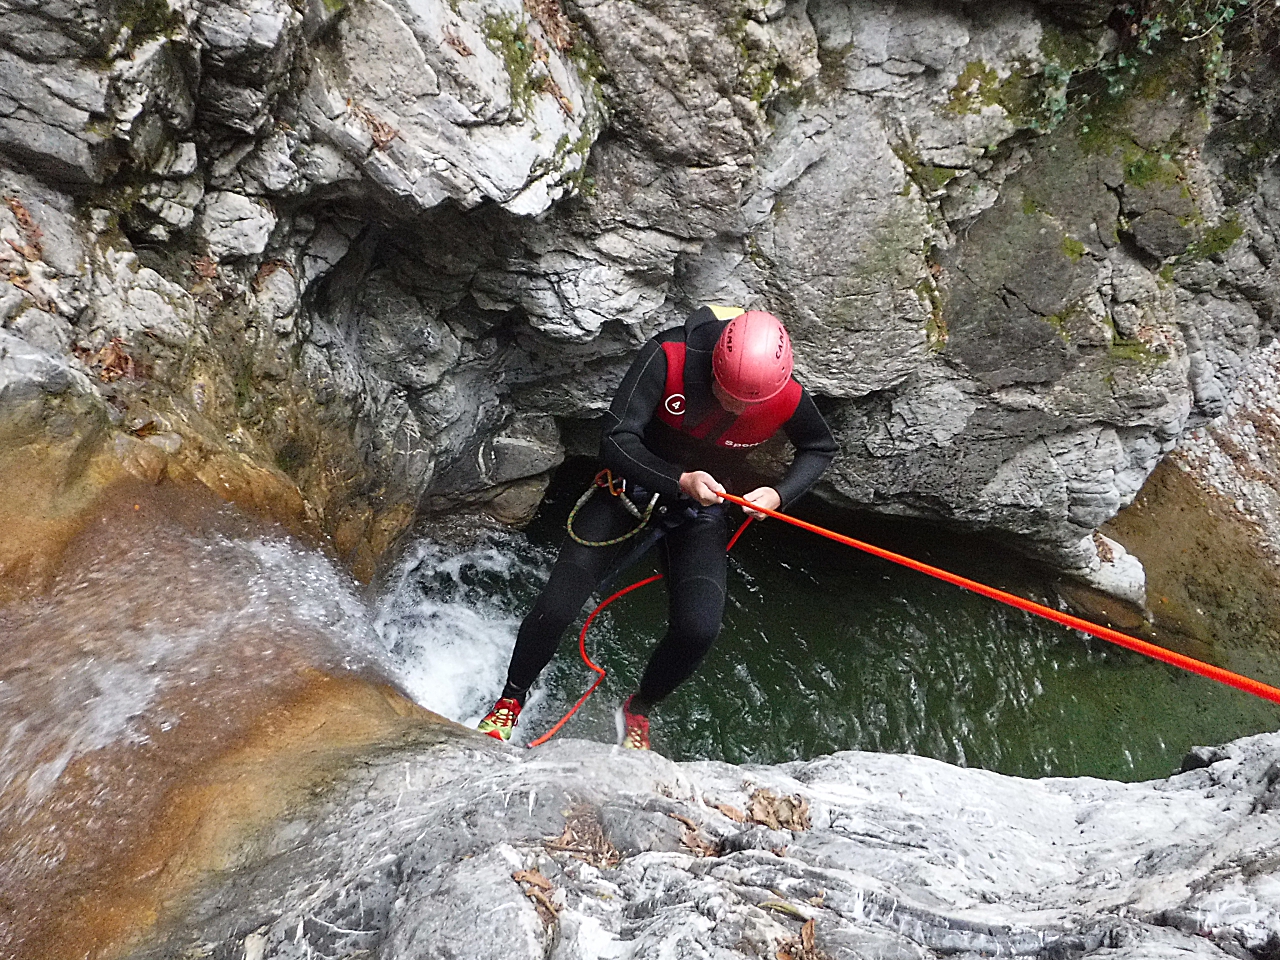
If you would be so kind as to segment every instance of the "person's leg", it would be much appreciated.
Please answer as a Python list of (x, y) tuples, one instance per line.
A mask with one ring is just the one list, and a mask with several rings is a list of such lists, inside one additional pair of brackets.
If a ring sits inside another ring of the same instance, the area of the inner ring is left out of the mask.
[[(514, 698), (522, 704), (530, 687), (555, 654), (564, 630), (577, 616), (588, 598), (612, 567), (635, 544), (635, 537), (609, 547), (586, 547), (566, 537), (548, 582), (519, 629), (502, 697)], [(617, 498), (598, 491), (579, 511), (574, 522), (574, 532), (584, 539), (592, 541), (608, 540), (621, 535), (634, 527), (638, 521), (618, 503)]]
[(693, 673), (712, 645), (720, 630), (724, 610), (727, 563), (728, 519), (723, 508), (703, 508), (698, 517), (669, 532), (664, 541), (669, 599), (669, 625), (667, 634), (655, 650), (643, 675), (637, 693), (630, 698), (629, 712), (644, 715)]

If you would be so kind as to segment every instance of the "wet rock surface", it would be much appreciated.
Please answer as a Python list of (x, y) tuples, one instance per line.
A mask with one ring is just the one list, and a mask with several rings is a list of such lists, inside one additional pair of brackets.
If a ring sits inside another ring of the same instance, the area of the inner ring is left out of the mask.
[(6, 563), (5, 588), (28, 587), (0, 611), (0, 726), (0, 954), (14, 958), (107, 956), (129, 942), (208, 871), (230, 866), (256, 832), (332, 781), (334, 772), (381, 748), (410, 741), (433, 742), (441, 722), (400, 695), (377, 668), (351, 582), (330, 560), (226, 505), (199, 485), (152, 484), (119, 471), (104, 484), (102, 464), (90, 464), (80, 481), (51, 492), (32, 483), (63, 465), (55, 450), (44, 476), (9, 469), (7, 479), (30, 484), (31, 496), (9, 498), (0, 549)]
[(1277, 508), (1280, 498), (1280, 437), (1273, 426), (1280, 403), (1277, 399), (1277, 345), (1272, 344), (1256, 352), (1247, 364), (1234, 392), (1225, 399), (1225, 415), (1183, 438), (1177, 451), (1157, 468), (1133, 504), (1107, 524), (1106, 531), (1139, 555), (1149, 577), (1148, 612), (1155, 625), (1220, 650), (1260, 643), (1273, 651), (1280, 640), (1280, 628), (1273, 613), (1280, 602), (1280, 573), (1275, 566), (1280, 535)]
[(427, 750), (383, 756), (341, 779), (330, 796), (267, 830), (255, 851), (205, 885), (167, 936), (131, 956), (378, 956), (545, 957), (773, 956), (810, 938), (812, 955), (922, 957), (940, 954), (1131, 957), (1262, 955), (1280, 925), (1280, 907), (1265, 865), (1280, 840), (1280, 823), (1270, 803), (1277, 738), (1269, 735), (1242, 740), (1196, 759), (1170, 780), (1128, 785), (1095, 780), (1020, 780), (918, 758), (848, 753), (772, 768), (680, 764), (595, 743), (560, 741), (532, 753), (516, 753), (469, 736)]

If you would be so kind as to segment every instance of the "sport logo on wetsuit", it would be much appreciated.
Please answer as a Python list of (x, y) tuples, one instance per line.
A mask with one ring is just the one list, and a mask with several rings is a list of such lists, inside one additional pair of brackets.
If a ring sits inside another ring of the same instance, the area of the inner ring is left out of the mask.
[(676, 393), (669, 396), (665, 399), (664, 406), (668, 413), (674, 416), (679, 416), (683, 414), (686, 403), (684, 394)]

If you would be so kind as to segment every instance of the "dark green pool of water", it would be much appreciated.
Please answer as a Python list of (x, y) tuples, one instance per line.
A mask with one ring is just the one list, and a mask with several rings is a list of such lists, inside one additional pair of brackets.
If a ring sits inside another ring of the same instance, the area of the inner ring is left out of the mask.
[[(1167, 776), (1192, 745), (1216, 743), (1280, 727), (1280, 707), (1066, 629), (772, 520), (752, 527), (731, 553), (728, 602), (723, 633), (697, 673), (656, 710), (651, 720), (655, 748), (674, 758), (774, 763), (846, 749), (910, 753), (1021, 776), (1094, 776), (1130, 780)], [(588, 642), (593, 657), (611, 672), (603, 688), (565, 728), (565, 734), (607, 740), (613, 736), (613, 706), (633, 687), (666, 623), (666, 592), (659, 582), (614, 603), (593, 625)], [(1026, 587), (1027, 563), (977, 539), (961, 542), (897, 525), (812, 513), (809, 518), (891, 547), (1001, 587)], [(569, 707), (592, 678), (576, 653), (576, 626), (545, 675), (550, 702), (539, 710), (545, 725)], [(565, 469), (528, 534), (531, 544), (552, 548), (562, 537), (564, 515), (586, 482), (580, 464)], [(1277, 684), (1280, 672), (1269, 651), (1241, 649), (1215, 655), (1220, 664)], [(658, 569), (647, 559), (618, 581), (620, 587)]]

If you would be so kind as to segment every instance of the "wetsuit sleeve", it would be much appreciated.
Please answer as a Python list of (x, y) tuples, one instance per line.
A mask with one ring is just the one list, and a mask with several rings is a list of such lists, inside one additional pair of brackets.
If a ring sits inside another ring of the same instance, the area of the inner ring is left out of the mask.
[(601, 460), (608, 469), (650, 490), (674, 498), (679, 496), (680, 468), (653, 454), (643, 443), (644, 432), (662, 399), (666, 381), (666, 356), (656, 340), (650, 340), (643, 347), (622, 381), (607, 414), (603, 418), (603, 433), (601, 441)]
[(795, 455), (786, 474), (775, 486), (784, 508), (795, 501), (813, 486), (838, 452), (838, 447), (829, 427), (817, 408), (808, 391), (804, 390), (796, 410), (782, 428), (795, 449)]

